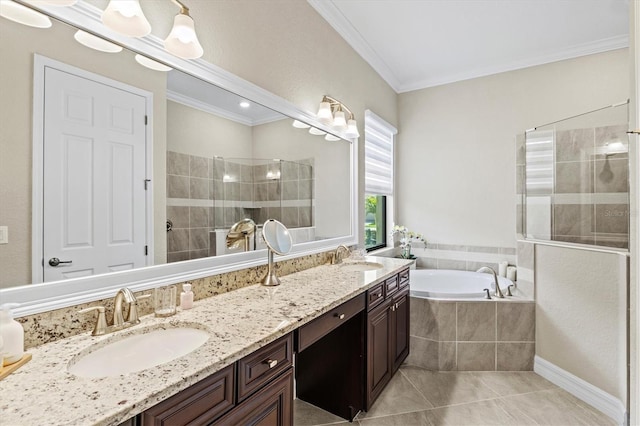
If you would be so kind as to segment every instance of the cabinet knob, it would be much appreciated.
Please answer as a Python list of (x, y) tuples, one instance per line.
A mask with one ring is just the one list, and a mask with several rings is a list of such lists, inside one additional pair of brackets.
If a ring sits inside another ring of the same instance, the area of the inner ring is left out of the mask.
[(269, 367), (270, 369), (275, 367), (278, 363), (278, 361), (277, 360), (273, 360), (269, 359), (265, 361)]
[(341, 314), (336, 314), (336, 317), (341, 320), (345, 318), (345, 314), (343, 313)]

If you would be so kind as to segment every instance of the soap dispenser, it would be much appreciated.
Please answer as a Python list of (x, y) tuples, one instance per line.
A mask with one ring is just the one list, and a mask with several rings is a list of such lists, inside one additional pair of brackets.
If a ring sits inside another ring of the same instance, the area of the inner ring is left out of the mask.
[(20, 305), (16, 303), (8, 303), (0, 306), (0, 336), (2, 337), (3, 347), (3, 364), (4, 366), (12, 364), (19, 361), (23, 357), (24, 351), (24, 331), (21, 325), (13, 319), (12, 309)]
[(183, 286), (183, 290), (180, 296), (180, 305), (183, 310), (190, 309), (193, 307), (194, 295), (191, 289), (192, 285), (186, 282)]

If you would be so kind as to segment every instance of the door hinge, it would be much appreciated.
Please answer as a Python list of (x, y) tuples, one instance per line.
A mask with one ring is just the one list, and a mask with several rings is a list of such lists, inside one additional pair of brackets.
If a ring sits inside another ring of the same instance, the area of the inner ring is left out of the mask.
[(149, 116), (145, 115), (144, 120), (144, 124), (147, 125), (148, 125), (148, 117)]
[(152, 180), (148, 179), (144, 179), (144, 189), (147, 190), (148, 188), (148, 183)]
[(144, 250), (144, 255), (147, 256), (148, 254), (148, 245), (145, 245)]

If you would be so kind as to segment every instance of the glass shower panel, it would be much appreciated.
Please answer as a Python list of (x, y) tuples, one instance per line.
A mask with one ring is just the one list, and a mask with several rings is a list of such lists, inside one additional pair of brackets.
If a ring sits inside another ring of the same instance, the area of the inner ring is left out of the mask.
[(628, 113), (628, 104), (624, 104), (605, 108), (527, 131), (525, 135), (524, 146), (525, 155), (523, 192), (525, 201), (523, 211), (524, 234), (527, 238), (629, 249), (629, 200)]

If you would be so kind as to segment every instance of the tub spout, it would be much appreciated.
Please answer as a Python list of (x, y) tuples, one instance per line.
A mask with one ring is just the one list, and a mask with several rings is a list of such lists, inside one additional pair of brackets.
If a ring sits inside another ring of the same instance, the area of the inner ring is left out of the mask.
[(492, 273), (494, 278), (495, 287), (495, 291), (494, 296), (500, 298), (504, 298), (504, 296), (499, 286), (498, 279), (497, 275), (494, 269), (490, 267), (485, 266), (480, 268), (475, 272), (481, 273), (483, 272)]

